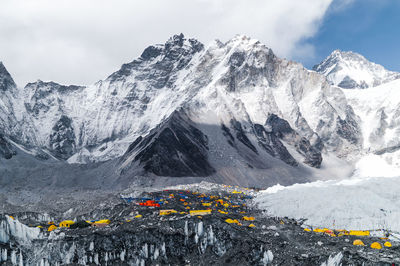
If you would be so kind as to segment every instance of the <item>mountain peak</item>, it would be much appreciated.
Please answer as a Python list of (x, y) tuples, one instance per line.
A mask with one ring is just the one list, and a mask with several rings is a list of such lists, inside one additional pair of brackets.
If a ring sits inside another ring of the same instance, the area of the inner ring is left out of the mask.
[(365, 57), (358, 53), (351, 51), (343, 51), (339, 49), (336, 49), (329, 55), (327, 59), (335, 60), (333, 59), (335, 59), (339, 61), (346, 62), (348, 63), (352, 61), (354, 62), (358, 62), (366, 64), (374, 64), (366, 59)]
[[(193, 55), (204, 49), (204, 45), (196, 39), (186, 39), (184, 35), (182, 34), (172, 36), (163, 44), (159, 44), (151, 45), (144, 50), (140, 57), (127, 64), (123, 64), (120, 70), (110, 75), (107, 79), (111, 81), (123, 80), (137, 70), (143, 68), (149, 68), (150, 64), (157, 68), (160, 68), (167, 71), (166, 68), (170, 68), (177, 64), (177, 68), (181, 68), (189, 62)], [(154, 65), (158, 63), (157, 67)]]
[(329, 83), (347, 89), (352, 89), (356, 88), (363, 89), (380, 85), (380, 84), (400, 78), (400, 73), (394, 72), (387, 70), (382, 66), (369, 61), (363, 55), (350, 51), (343, 51), (338, 49), (333, 51), (330, 55), (319, 64), (314, 66), (313, 70), (326, 76)]
[(2, 62), (0, 60), (0, 91), (5, 91), (9, 88), (11, 87), (15, 87), (16, 85), (10, 74), (7, 70)]
[(226, 45), (237, 46), (246, 47), (250, 48), (256, 46), (254, 45), (259, 45), (269, 49), (268, 47), (267, 47), (258, 40), (250, 37), (246, 35), (238, 34), (231, 39), (225, 43)]
[(174, 35), (173, 36), (169, 38), (165, 44), (166, 46), (169, 45), (175, 45), (182, 46), (185, 40), (186, 40), (184, 34), (182, 33)]

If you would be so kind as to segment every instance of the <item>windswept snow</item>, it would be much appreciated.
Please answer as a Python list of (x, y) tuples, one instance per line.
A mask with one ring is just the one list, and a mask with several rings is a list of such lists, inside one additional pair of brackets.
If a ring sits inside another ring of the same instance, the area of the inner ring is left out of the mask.
[(400, 232), (400, 177), (382, 178), (375, 177), (375, 178), (356, 178), (340, 181), (321, 181), (304, 184), (298, 184), (286, 187), (278, 185), (269, 188), (261, 192), (257, 195), (255, 200), (259, 207), (265, 210), (268, 215), (298, 219), (306, 219), (305, 224), (315, 227), (354, 230), (366, 230), (385, 229)]

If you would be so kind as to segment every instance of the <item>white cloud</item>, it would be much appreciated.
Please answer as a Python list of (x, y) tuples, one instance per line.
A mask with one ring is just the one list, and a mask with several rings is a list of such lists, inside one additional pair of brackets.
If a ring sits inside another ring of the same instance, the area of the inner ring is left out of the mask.
[(115, 0), (111, 1), (105, 0), (2, 0), (0, 11), (0, 58), (13, 75), (19, 85), (38, 79), (49, 80), (65, 83), (88, 84), (104, 77), (118, 69), (121, 64), (130, 61), (139, 55), (145, 47), (151, 44), (165, 42), (171, 35), (182, 32), (188, 37), (194, 37), (205, 43), (217, 38), (225, 41), (237, 34), (244, 34), (260, 40), (272, 48), (278, 55), (290, 58), (306, 53), (312, 53), (313, 48), (303, 40), (316, 34), (320, 23), (332, 0), (190, 0)]

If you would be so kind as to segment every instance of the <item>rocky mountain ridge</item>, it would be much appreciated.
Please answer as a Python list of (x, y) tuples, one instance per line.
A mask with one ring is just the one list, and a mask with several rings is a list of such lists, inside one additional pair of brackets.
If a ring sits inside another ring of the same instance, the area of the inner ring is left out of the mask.
[(0, 131), (3, 135), (3, 153), (9, 157), (20, 151), (29, 153), (41, 160), (61, 160), (69, 163), (90, 164), (112, 160), (117, 175), (136, 176), (142, 175), (210, 177), (216, 180), (227, 180), (249, 184), (272, 184), (280, 180), (285, 183), (302, 182), (309, 180), (306, 176), (322, 176), (331, 170), (332, 158), (335, 163), (356, 160), (364, 151), (364, 136), (362, 132), (362, 122), (342, 90), (330, 84), (330, 76), (322, 70), (324, 63), (317, 69), (326, 76), (306, 69), (301, 64), (276, 57), (270, 48), (256, 40), (239, 35), (225, 43), (215, 41), (206, 46), (193, 39), (186, 39), (182, 34), (173, 36), (164, 44), (149, 46), (140, 57), (127, 64), (107, 78), (87, 87), (39, 81), (27, 84), (24, 88), (18, 88), (5, 68), (1, 68), (2, 87), (5, 92), (1, 98)]

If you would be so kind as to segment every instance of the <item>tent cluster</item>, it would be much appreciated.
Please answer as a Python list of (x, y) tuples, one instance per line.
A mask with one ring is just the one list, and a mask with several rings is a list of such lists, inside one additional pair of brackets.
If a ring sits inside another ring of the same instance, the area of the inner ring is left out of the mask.
[(213, 217), (218, 218), (221, 222), (225, 222), (234, 226), (244, 226), (252, 228), (256, 227), (255, 217), (249, 215), (249, 209), (247, 206), (247, 200), (253, 197), (246, 194), (246, 189), (242, 190), (237, 188), (230, 189), (213, 194), (209, 194), (185, 190), (167, 190), (154, 192), (144, 193), (142, 197), (120, 197), (123, 202), (123, 211), (119, 213), (119, 217), (113, 217), (109, 219), (92, 220), (74, 219), (75, 220), (50, 221), (47, 223), (40, 222), (28, 226), (38, 227), (49, 232), (56, 230), (61, 230), (94, 227), (106, 227), (110, 225), (112, 219), (112, 224), (116, 226), (128, 223), (142, 224), (149, 220), (154, 221), (155, 218), (161, 220), (169, 220), (178, 218), (193, 219), (210, 219), (207, 217)]
[[(224, 221), (241, 221), (233, 224), (240, 225), (244, 223), (250, 227), (255, 227), (255, 225), (250, 223), (256, 219), (250, 216), (246, 216), (248, 209), (245, 201), (253, 197), (244, 193), (246, 192), (236, 188), (235, 189), (225, 193), (220, 193), (217, 195), (207, 195), (207, 194), (194, 191), (182, 190), (166, 190), (159, 192), (147, 193), (145, 197), (140, 198), (126, 197), (121, 197), (125, 202), (133, 205), (135, 210), (138, 215), (151, 215), (151, 209), (158, 208), (158, 216), (172, 216), (181, 215), (191, 217), (197, 217), (201, 219), (205, 216), (223, 216)], [(129, 222), (133, 220), (130, 217)]]
[[(369, 237), (372, 235), (370, 230), (333, 230), (325, 228), (324, 229), (316, 228), (312, 230), (312, 229), (308, 228), (304, 228), (304, 231), (309, 232), (323, 233), (332, 237), (351, 236), (356, 236)], [(360, 239), (356, 239), (352, 242), (354, 246), (366, 246), (362, 240)], [(378, 242), (374, 242), (369, 246), (373, 249), (382, 249), (382, 244)], [(383, 246), (388, 247), (392, 247), (392, 246), (391, 242), (387, 241), (385, 242), (384, 242)], [(387, 240), (388, 232), (384, 233), (384, 237), (381, 237), (381, 240)], [(376, 232), (385, 232), (382, 230), (375, 230), (373, 235), (376, 235)]]
[[(383, 248), (381, 243), (377, 242), (374, 242), (369, 246), (373, 249), (381, 249)], [(353, 241), (353, 245), (356, 246), (366, 246), (362, 240), (358, 239), (357, 239)], [(387, 241), (383, 244), (384, 247), (388, 247), (388, 248), (392, 247), (392, 246), (391, 242)]]
[[(112, 222), (111, 221), (107, 219), (102, 219), (102, 220), (82, 221), (64, 220), (59, 223), (58, 226), (52, 221), (48, 222), (47, 225), (48, 225), (47, 230), (49, 232), (59, 228), (66, 228), (73, 229), (89, 227), (91, 226), (96, 227), (103, 227), (108, 225)], [(40, 225), (36, 227), (43, 228), (45, 227), (41, 225)]]
[(334, 237), (347, 236), (370, 236), (371, 233), (370, 230), (342, 230), (323, 228), (324, 229), (318, 228), (313, 229), (308, 228), (304, 228), (304, 231), (310, 232), (312, 231), (316, 233), (323, 233), (330, 236)]

